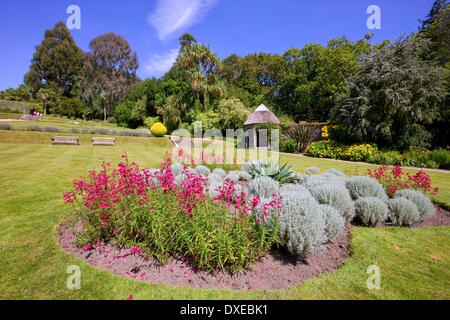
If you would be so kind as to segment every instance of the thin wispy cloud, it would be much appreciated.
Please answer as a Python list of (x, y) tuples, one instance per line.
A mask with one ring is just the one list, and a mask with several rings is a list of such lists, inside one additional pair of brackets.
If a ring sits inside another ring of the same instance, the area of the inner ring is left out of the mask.
[(172, 67), (176, 60), (178, 53), (179, 48), (175, 48), (162, 54), (152, 54), (147, 62), (144, 67), (145, 73), (149, 76), (153, 76), (158, 77), (166, 73)]
[(217, 0), (158, 0), (155, 10), (148, 15), (148, 22), (154, 27), (157, 32), (158, 38), (162, 40), (179, 30), (188, 28), (196, 23), (201, 22), (210, 9), (217, 3)]

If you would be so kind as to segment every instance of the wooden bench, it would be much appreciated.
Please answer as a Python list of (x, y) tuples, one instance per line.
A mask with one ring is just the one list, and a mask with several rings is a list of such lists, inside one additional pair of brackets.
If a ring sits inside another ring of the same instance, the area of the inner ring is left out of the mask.
[(51, 143), (52, 145), (57, 144), (64, 144), (75, 145), (79, 146), (79, 137), (65, 136), (55, 136), (51, 138)]
[(93, 137), (92, 140), (92, 146), (99, 145), (108, 145), (115, 146), (115, 138), (103, 137)]

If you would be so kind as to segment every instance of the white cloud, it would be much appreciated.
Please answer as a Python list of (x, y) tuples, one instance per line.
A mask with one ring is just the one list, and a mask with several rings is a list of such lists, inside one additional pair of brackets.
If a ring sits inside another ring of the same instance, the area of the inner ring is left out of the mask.
[(179, 48), (175, 48), (171, 50), (162, 54), (152, 54), (147, 62), (144, 67), (146, 75), (158, 77), (169, 71), (175, 62), (177, 57), (178, 52)]
[(217, 0), (158, 0), (155, 10), (148, 15), (148, 22), (154, 27), (157, 32), (159, 40), (162, 40), (176, 31), (188, 28), (194, 24), (202, 21), (208, 11), (216, 4)]

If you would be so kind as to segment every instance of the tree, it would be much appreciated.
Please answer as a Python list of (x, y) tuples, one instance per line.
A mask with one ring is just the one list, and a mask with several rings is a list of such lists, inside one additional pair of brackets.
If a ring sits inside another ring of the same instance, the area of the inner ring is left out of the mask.
[(243, 124), (251, 113), (249, 109), (245, 107), (243, 103), (239, 99), (235, 98), (230, 98), (228, 99), (223, 99), (219, 102), (216, 113), (219, 115), (219, 122), (222, 130), (227, 129), (234, 129), (243, 128)]
[(57, 94), (57, 93), (54, 89), (50, 88), (42, 88), (38, 91), (37, 96), (41, 101), (43, 105), (44, 110), (44, 114), (47, 114), (48, 105), (56, 100)]
[(82, 111), (82, 106), (81, 101), (77, 98), (62, 98), (59, 102), (57, 106), (55, 108), (56, 114), (61, 115), (69, 117), (77, 117), (81, 115)]
[[(279, 112), (284, 112), (292, 116), (297, 121), (304, 121), (307, 114), (313, 114), (313, 119), (307, 120), (327, 121), (338, 96), (346, 93), (346, 78), (356, 74), (359, 63), (370, 53), (387, 43), (385, 41), (378, 46), (372, 46), (368, 41), (372, 35), (368, 35), (364, 38), (354, 43), (344, 37), (328, 41), (327, 47), (317, 44), (310, 44), (301, 49), (294, 48), (287, 50), (283, 56), (283, 69), (276, 92), (274, 105)], [(312, 112), (308, 111), (311, 106)]]
[(75, 84), (75, 77), (79, 74), (82, 64), (82, 51), (76, 44), (65, 24), (61, 21), (56, 23), (54, 28), (45, 31), (44, 38), (40, 45), (36, 46), (36, 50), (31, 61), (30, 71), (24, 76), (24, 82), (32, 88), (34, 95), (44, 86), (50, 86), (55, 85), (59, 95), (68, 94), (72, 89)]
[(191, 34), (187, 33), (185, 33), (179, 38), (181, 49), (182, 49), (187, 46), (192, 46), (193, 43), (197, 43), (197, 41)]
[(177, 63), (182, 71), (184, 72), (187, 80), (197, 99), (203, 101), (204, 110), (207, 110), (209, 106), (209, 95), (220, 97), (223, 93), (223, 89), (218, 83), (215, 72), (218, 62), (216, 54), (212, 53), (208, 46), (201, 44), (193, 43), (182, 48), (177, 58)]
[(86, 53), (84, 57), (84, 62), (81, 80), (81, 95), (83, 100), (88, 103), (101, 93), (105, 95), (105, 103), (103, 106), (103, 116), (104, 120), (111, 115), (113, 108), (124, 96), (130, 87), (137, 83), (136, 71), (138, 67), (138, 61), (136, 53), (132, 51), (128, 42), (121, 36), (111, 32), (93, 39), (90, 43), (90, 52)]
[[(420, 20), (422, 24), (416, 37), (418, 37), (431, 40), (431, 44), (421, 57), (425, 60), (436, 59), (439, 65), (444, 67), (447, 71), (446, 82), (448, 93), (450, 86), (450, 65), (449, 61), (450, 55), (450, 2), (443, 0), (436, 0), (433, 5), (428, 15), (425, 20)], [(447, 98), (440, 104), (438, 120), (427, 126), (433, 136), (432, 142), (434, 146), (447, 147), (449, 143), (450, 129), (450, 95), (447, 94)]]
[(158, 114), (162, 116), (164, 125), (171, 131), (178, 128), (182, 121), (184, 115), (186, 111), (186, 107), (184, 103), (180, 97), (174, 94), (167, 98), (165, 104), (158, 108)]
[(446, 95), (443, 79), (443, 69), (436, 67), (432, 62), (420, 60), (421, 53), (431, 44), (427, 40), (406, 38), (400, 39), (376, 52), (369, 55), (363, 62), (358, 74), (348, 80), (348, 93), (339, 98), (333, 112), (333, 121), (346, 128), (346, 134), (349, 139), (357, 141), (375, 142), (382, 146), (392, 146), (400, 149), (412, 146), (429, 146), (430, 134), (423, 125), (430, 123), (436, 119), (439, 105)]

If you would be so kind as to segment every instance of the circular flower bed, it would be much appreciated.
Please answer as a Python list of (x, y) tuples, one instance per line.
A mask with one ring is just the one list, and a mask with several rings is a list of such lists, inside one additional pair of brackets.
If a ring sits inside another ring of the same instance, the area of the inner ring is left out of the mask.
[[(74, 190), (64, 195), (65, 202), (75, 206), (71, 225), (66, 221), (59, 229), (61, 245), (67, 250), (99, 267), (107, 269), (120, 275), (150, 282), (213, 288), (244, 289), (253, 288), (267, 289), (285, 288), (322, 273), (338, 268), (349, 255), (348, 244), (348, 231), (352, 220), (369, 226), (408, 225), (430, 219), (436, 212), (428, 197), (418, 191), (399, 192), (390, 200), (382, 185), (370, 177), (349, 177), (333, 168), (320, 175), (311, 173), (320, 170), (306, 170), (307, 174), (295, 174), (285, 168), (283, 174), (272, 174), (278, 181), (267, 176), (260, 176), (262, 162), (247, 163), (238, 171), (226, 172), (219, 168), (212, 170), (202, 165), (192, 168), (173, 162), (168, 154), (159, 169), (141, 169), (137, 163), (129, 163), (126, 155), (116, 170), (103, 160), (101, 171), (91, 170), (88, 177), (74, 181)], [(287, 181), (282, 175), (290, 175)], [(277, 169), (272, 165), (270, 172)]]

